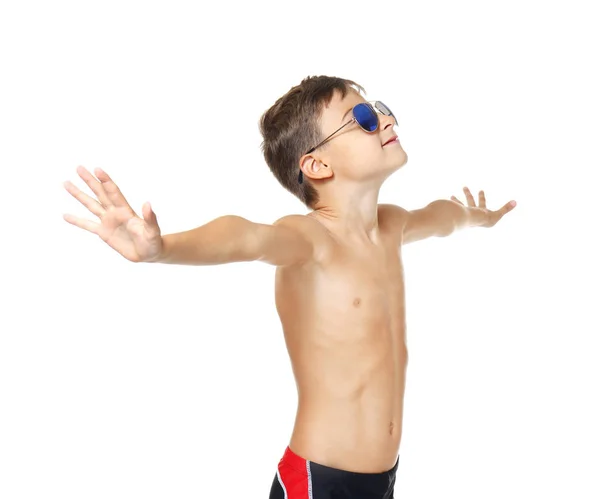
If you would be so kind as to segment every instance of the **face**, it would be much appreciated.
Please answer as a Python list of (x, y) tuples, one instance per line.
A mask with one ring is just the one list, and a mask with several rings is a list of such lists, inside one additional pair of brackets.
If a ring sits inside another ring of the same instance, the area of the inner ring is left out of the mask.
[[(373, 181), (381, 182), (407, 162), (407, 156), (399, 141), (383, 146), (386, 141), (399, 133), (393, 128), (396, 124), (393, 117), (376, 112), (379, 122), (379, 128), (373, 133), (366, 132), (355, 122), (346, 126), (313, 152), (302, 157), (300, 161), (305, 175), (313, 179), (326, 179), (333, 178), (359, 182)], [(351, 110), (354, 105), (367, 101), (352, 89), (343, 100), (341, 94), (336, 91), (328, 107), (324, 107), (320, 121), (323, 138), (328, 136), (347, 122), (352, 119), (353, 115)]]

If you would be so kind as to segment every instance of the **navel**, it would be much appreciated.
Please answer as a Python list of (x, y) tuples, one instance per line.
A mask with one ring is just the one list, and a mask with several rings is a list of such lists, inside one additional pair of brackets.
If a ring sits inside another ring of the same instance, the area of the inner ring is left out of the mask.
[(353, 304), (355, 307), (359, 307), (361, 302), (360, 297), (359, 299), (358, 297), (354, 299)]

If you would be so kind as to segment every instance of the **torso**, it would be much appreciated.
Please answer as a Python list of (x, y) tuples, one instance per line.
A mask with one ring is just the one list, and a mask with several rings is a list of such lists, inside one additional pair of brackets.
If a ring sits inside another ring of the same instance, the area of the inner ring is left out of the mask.
[(394, 466), (400, 446), (407, 358), (404, 283), (400, 236), (379, 215), (380, 239), (377, 244), (356, 244), (333, 239), (329, 257), (323, 263), (292, 267), (278, 267), (276, 274), (276, 302), (298, 390), (298, 406), (294, 428), (289, 445), (292, 451), (306, 459), (328, 466), (349, 471), (375, 473), (388, 470)]

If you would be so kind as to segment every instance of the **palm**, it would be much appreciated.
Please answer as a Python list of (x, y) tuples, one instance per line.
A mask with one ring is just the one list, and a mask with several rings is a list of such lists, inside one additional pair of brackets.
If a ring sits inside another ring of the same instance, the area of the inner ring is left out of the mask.
[(144, 220), (140, 218), (134, 213), (122, 208), (117, 208), (108, 211), (102, 219), (101, 225), (98, 232), (98, 236), (110, 246), (121, 254), (130, 261), (144, 261), (158, 250), (156, 245), (157, 241), (152, 236), (152, 229)]
[(97, 200), (85, 194), (69, 182), (65, 182), (65, 188), (70, 193), (100, 219), (99, 223), (68, 215), (64, 215), (65, 221), (96, 234), (105, 242), (128, 260), (135, 262), (151, 261), (159, 256), (162, 246), (162, 240), (156, 218), (149, 206), (145, 209), (144, 219), (137, 216), (116, 185), (104, 171), (97, 169), (98, 181), (84, 168), (80, 166), (76, 171), (97, 196)]
[[(505, 204), (504, 206), (497, 210), (489, 210), (486, 205), (486, 200), (484, 190), (479, 191), (479, 206), (476, 205), (473, 196), (468, 188), (469, 187), (463, 187), (467, 201), (467, 206), (473, 209), (481, 210), (486, 216), (486, 222), (481, 225), (484, 227), (493, 227), (502, 217), (516, 206), (516, 201), (513, 200)], [(456, 202), (464, 206), (464, 203), (454, 196), (451, 196), (451, 200)]]

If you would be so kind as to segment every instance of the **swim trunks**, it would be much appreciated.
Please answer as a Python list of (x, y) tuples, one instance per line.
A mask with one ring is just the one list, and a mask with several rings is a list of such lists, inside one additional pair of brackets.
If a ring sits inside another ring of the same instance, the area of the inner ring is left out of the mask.
[(388, 471), (377, 473), (361, 473), (337, 469), (306, 460), (293, 452), (288, 445), (278, 466), (271, 488), (269, 499), (393, 499), (396, 474), (399, 462), (399, 455), (394, 466)]

